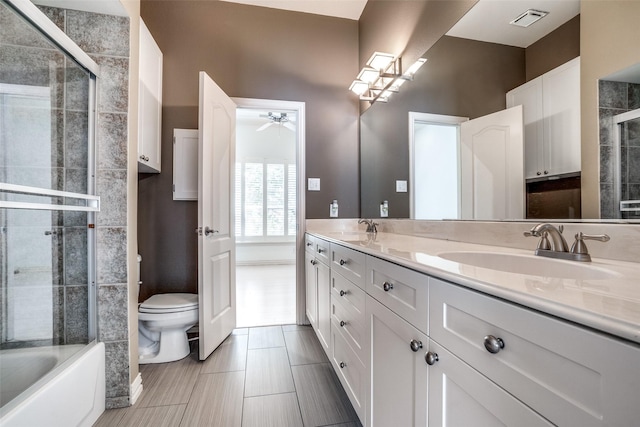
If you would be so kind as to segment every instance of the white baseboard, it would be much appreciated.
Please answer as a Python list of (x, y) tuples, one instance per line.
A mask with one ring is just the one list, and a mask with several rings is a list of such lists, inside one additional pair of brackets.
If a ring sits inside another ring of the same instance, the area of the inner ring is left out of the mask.
[(142, 378), (140, 373), (138, 373), (138, 374), (131, 385), (130, 386), (130, 405), (134, 405), (142, 393), (143, 389)]

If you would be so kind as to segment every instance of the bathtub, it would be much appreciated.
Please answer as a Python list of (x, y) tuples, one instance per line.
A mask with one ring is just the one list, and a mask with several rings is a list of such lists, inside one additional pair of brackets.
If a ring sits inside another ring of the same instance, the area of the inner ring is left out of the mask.
[(5, 427), (24, 427), (45, 426), (49, 427), (92, 426), (105, 408), (105, 356), (104, 343), (94, 343), (87, 345), (76, 345), (7, 350), (0, 351), (0, 394), (3, 402), (10, 401), (0, 409), (0, 426)]

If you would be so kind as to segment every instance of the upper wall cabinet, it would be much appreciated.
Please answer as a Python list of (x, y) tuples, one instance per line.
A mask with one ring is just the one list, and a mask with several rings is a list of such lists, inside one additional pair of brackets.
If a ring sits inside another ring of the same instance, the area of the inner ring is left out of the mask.
[(578, 57), (519, 87), (507, 92), (507, 108), (523, 104), (525, 133), (525, 178), (529, 179), (562, 174), (580, 172), (581, 168), (580, 113), (580, 58)]
[(148, 29), (141, 18), (140, 23), (139, 83), (139, 114), (138, 137), (138, 171), (146, 173), (159, 173), (161, 169), (161, 123), (162, 101), (162, 79), (163, 55)]

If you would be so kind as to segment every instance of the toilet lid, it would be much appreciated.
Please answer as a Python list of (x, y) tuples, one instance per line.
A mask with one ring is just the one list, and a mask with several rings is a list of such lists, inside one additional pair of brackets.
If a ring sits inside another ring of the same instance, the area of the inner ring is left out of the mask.
[(153, 295), (141, 304), (139, 310), (142, 312), (169, 312), (184, 311), (194, 309), (198, 307), (198, 294), (182, 293), (167, 293)]

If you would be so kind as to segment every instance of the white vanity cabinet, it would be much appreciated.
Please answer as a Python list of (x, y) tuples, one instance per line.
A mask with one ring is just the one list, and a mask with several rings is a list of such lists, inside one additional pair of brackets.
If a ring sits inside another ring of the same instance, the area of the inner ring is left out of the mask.
[(400, 426), (407, 427), (427, 427), (428, 411), (427, 399), (428, 381), (428, 366), (424, 358), (428, 348), (428, 337), (392, 311), (370, 296), (366, 298), (366, 315), (370, 339), (368, 350), (370, 357), (367, 364), (368, 383), (366, 427), (377, 427)]
[(328, 261), (330, 252), (330, 243), (316, 237), (307, 234), (305, 238), (306, 290), (306, 314), (320, 342), (328, 356), (330, 355), (331, 332), (330, 305), (330, 269), (328, 265)]
[[(640, 346), (469, 288), (442, 280), (385, 259), (332, 242), (329, 259), (331, 304), (330, 359), (338, 376), (363, 424), (368, 427), (485, 426), (633, 426), (640, 420)], [(312, 273), (312, 280), (308, 280), (308, 306), (321, 297), (318, 273)], [(317, 255), (318, 243), (308, 246), (308, 256), (317, 262), (314, 266), (308, 263), (308, 273), (320, 266)], [(322, 318), (325, 309), (317, 302), (316, 319)], [(311, 241), (327, 243), (311, 235)]]
[(525, 178), (529, 179), (568, 173), (580, 172), (581, 168), (580, 91), (580, 58), (578, 57), (508, 92), (506, 96), (506, 107), (510, 108), (517, 105), (523, 105), (525, 144)]
[(367, 355), (365, 343), (367, 331), (365, 314), (366, 296), (364, 289), (365, 263), (366, 256), (361, 252), (332, 243), (331, 248), (331, 354), (330, 358), (336, 372), (360, 420), (364, 422), (366, 393), (368, 380), (365, 365)]
[(140, 18), (139, 76), (138, 137), (138, 171), (146, 173), (159, 173), (161, 169), (161, 126), (162, 104), (162, 85), (163, 55), (144, 22)]
[(430, 283), (430, 338), (555, 425), (566, 426), (624, 426), (637, 425), (640, 414), (638, 395), (640, 388), (640, 348), (624, 342), (570, 323), (458, 286), (433, 279)]

